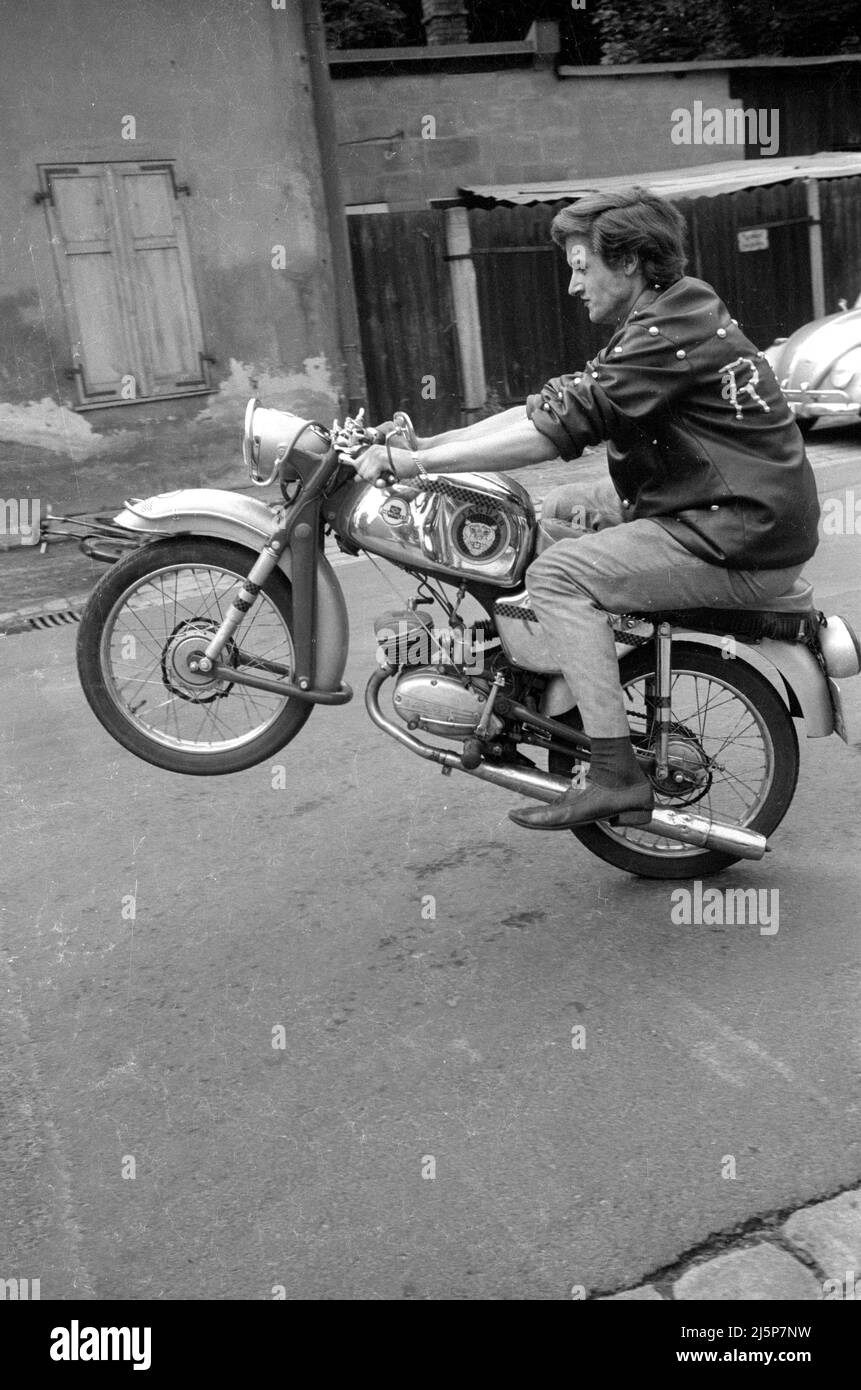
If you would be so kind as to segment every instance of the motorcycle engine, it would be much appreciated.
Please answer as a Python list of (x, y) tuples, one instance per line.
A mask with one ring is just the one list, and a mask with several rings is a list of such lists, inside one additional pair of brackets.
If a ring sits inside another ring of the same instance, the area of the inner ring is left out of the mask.
[[(454, 672), (450, 673), (439, 667), (407, 667), (397, 679), (393, 695), (394, 708), (408, 726), (444, 737), (464, 739), (473, 735), (482, 716), (487, 698), (486, 693), (467, 684)], [(496, 737), (503, 728), (502, 721), (492, 714), (489, 722), (488, 737)]]

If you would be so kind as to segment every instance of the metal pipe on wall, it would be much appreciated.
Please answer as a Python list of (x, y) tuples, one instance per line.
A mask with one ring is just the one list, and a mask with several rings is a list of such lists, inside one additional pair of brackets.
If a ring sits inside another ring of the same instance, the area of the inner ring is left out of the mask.
[(320, 0), (302, 0), (302, 12), (308, 59), (309, 75), (319, 150), (324, 199), (332, 257), (332, 273), (338, 336), (342, 354), (347, 397), (346, 406), (351, 413), (366, 400), (366, 389), (347, 225), (339, 170), (334, 109)]
[(809, 238), (813, 318), (825, 317), (826, 312), (824, 267), (819, 184), (816, 178), (805, 179), (806, 204), (809, 221)]

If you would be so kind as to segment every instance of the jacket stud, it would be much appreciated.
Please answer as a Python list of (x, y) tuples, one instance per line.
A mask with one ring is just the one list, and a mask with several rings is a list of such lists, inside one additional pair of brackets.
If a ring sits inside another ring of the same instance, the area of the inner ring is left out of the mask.
[(648, 330), (650, 335), (655, 336), (658, 334), (658, 328), (652, 325)]
[(721, 327), (717, 329), (717, 336), (722, 338), (726, 338), (726, 329)]
[(710, 510), (714, 511), (719, 509), (718, 504), (711, 504), (710, 509)]
[(676, 356), (678, 359), (682, 359), (686, 357), (686, 353), (684, 349), (680, 349), (676, 351)]

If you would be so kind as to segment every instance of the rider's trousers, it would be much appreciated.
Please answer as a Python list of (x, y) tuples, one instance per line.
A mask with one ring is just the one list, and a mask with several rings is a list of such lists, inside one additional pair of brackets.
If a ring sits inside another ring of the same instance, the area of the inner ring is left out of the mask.
[(607, 614), (693, 607), (768, 606), (768, 600), (790, 589), (803, 567), (748, 571), (725, 569), (698, 558), (655, 521), (644, 519), (625, 522), (614, 486), (609, 480), (596, 484), (574, 484), (554, 489), (543, 502), (539, 554), (525, 576), (532, 608), (539, 619), (552, 652), (577, 699), (585, 731), (590, 737), (611, 738), (626, 736), (630, 731), (620, 684), (614, 635)]

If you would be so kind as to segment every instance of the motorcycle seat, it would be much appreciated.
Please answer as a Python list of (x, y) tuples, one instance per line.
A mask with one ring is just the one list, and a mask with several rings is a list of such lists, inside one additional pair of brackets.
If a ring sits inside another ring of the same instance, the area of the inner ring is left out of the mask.
[(671, 626), (717, 634), (730, 634), (746, 640), (769, 638), (785, 641), (815, 642), (820, 619), (814, 610), (812, 585), (805, 579), (799, 577), (788, 591), (768, 601), (767, 606), (739, 604), (731, 608), (687, 608), (669, 611), (631, 612), (628, 617), (654, 625), (668, 622)]

